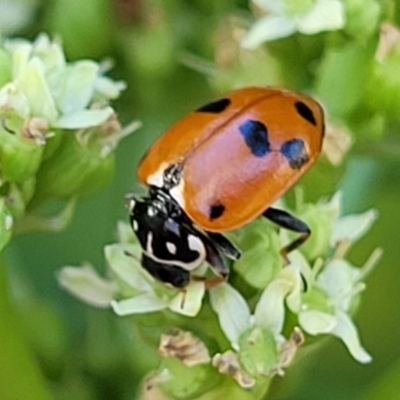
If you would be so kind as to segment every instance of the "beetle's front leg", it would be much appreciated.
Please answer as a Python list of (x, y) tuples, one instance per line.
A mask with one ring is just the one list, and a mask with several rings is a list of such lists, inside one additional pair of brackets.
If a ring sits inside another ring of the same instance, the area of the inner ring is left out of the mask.
[(211, 266), (212, 270), (216, 273), (216, 277), (209, 278), (196, 276), (192, 276), (192, 279), (196, 281), (204, 281), (207, 290), (218, 285), (227, 280), (229, 273), (229, 269), (224, 260), (222, 256), (220, 251), (212, 240), (202, 235), (202, 241), (206, 251), (206, 260)]
[(231, 259), (236, 260), (240, 258), (241, 254), (240, 250), (231, 242), (224, 236), (222, 234), (214, 232), (210, 232), (206, 231), (207, 234), (212, 241), (215, 246), (220, 251), (226, 256)]

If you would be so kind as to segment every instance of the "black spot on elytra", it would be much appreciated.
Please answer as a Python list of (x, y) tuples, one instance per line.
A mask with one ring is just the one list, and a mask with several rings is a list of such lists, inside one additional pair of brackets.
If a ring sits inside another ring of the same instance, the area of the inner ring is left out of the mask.
[(304, 103), (299, 101), (295, 103), (295, 108), (296, 106), (297, 111), (302, 117), (315, 126), (317, 125), (315, 118), (311, 109)]
[(268, 140), (268, 131), (266, 126), (262, 123), (258, 121), (254, 120), (248, 120), (238, 127), (244, 139), (246, 144), (250, 149), (253, 155), (257, 157), (262, 157), (266, 155), (270, 150), (270, 144)]
[(219, 113), (220, 113), (226, 109), (231, 103), (230, 99), (226, 98), (225, 98), (209, 103), (196, 110), (198, 112)]
[(213, 220), (218, 218), (221, 217), (225, 210), (225, 206), (222, 204), (218, 203), (214, 205), (211, 205), (209, 211), (209, 216), (210, 220)]
[(304, 164), (308, 162), (309, 156), (306, 151), (304, 143), (301, 139), (294, 139), (284, 143), (281, 147), (280, 152), (286, 157), (289, 162), (290, 167), (294, 169), (300, 169)]

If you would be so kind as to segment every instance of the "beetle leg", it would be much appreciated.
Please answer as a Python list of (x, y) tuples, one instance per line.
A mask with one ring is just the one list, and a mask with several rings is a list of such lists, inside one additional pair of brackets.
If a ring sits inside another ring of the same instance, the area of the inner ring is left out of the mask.
[(181, 294), (182, 295), (181, 302), (180, 307), (181, 305), (181, 309), (183, 309), (185, 304), (187, 291), (185, 288), (180, 288), (179, 291)]
[(220, 249), (208, 238), (203, 238), (203, 242), (206, 250), (206, 261), (210, 264), (212, 269), (216, 274), (217, 276), (210, 278), (192, 275), (192, 279), (195, 281), (203, 281), (205, 284), (205, 288), (208, 289), (212, 288), (218, 285), (227, 280), (229, 274), (229, 270), (222, 256), (221, 257)]
[(236, 260), (240, 258), (241, 254), (240, 250), (231, 242), (225, 237), (222, 235), (218, 233), (213, 232), (209, 232), (207, 231), (206, 233), (212, 241), (213, 243), (218, 249), (220, 251), (226, 256), (231, 259)]
[(207, 289), (210, 289), (222, 283), (227, 280), (228, 275), (222, 276), (218, 276), (210, 278), (203, 277), (195, 275), (191, 278), (195, 281), (204, 281), (206, 290)]
[(223, 277), (227, 277), (229, 273), (229, 270), (226, 264), (219, 251), (210, 244), (212, 243), (205, 243), (206, 251), (206, 259), (210, 264), (215, 272), (219, 275)]
[(220, 252), (216, 245), (209, 239), (203, 238), (203, 242), (206, 250), (206, 260), (211, 266), (213, 270), (217, 275), (217, 276), (210, 278), (192, 275), (192, 279), (196, 281), (204, 281), (206, 289), (212, 288), (218, 285), (227, 280), (229, 274), (229, 270)]
[(298, 219), (292, 215), (287, 212), (278, 209), (272, 208), (268, 208), (262, 215), (276, 224), (281, 227), (301, 234), (299, 238), (296, 239), (281, 249), (280, 253), (287, 264), (289, 264), (287, 254), (297, 248), (307, 240), (311, 233), (310, 229), (306, 223)]

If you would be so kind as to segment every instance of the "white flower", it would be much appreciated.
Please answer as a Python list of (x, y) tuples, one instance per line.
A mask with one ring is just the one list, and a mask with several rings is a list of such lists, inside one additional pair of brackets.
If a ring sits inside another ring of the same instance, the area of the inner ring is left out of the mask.
[(252, 325), (250, 311), (248, 306), (245, 300), (237, 290), (227, 283), (224, 283), (214, 288), (209, 291), (211, 304), (215, 312), (218, 314), (220, 325), (226, 336), (235, 350), (239, 350), (239, 340), (240, 336), (248, 327)]
[(58, 273), (57, 278), (60, 285), (69, 292), (81, 300), (93, 306), (103, 308), (108, 308), (117, 290), (117, 285), (113, 281), (100, 277), (97, 273), (94, 268), (89, 265), (85, 265), (81, 267), (66, 266)]
[[(328, 263), (319, 275), (317, 276), (316, 285), (326, 293), (334, 309), (334, 313), (315, 312), (308, 310), (299, 313), (299, 319), (303, 319), (302, 327), (309, 333), (315, 335), (321, 333), (329, 333), (338, 337), (342, 340), (347, 347), (354, 358), (363, 363), (371, 362), (371, 357), (360, 344), (357, 330), (351, 318), (350, 313), (352, 310), (352, 306), (359, 293), (365, 289), (365, 284), (361, 281), (380, 258), (381, 252), (378, 248), (371, 256), (367, 263), (361, 268), (356, 268), (346, 261), (339, 259), (334, 259)], [(368, 218), (367, 212), (364, 216)]]
[[(258, 351), (266, 351), (265, 359), (274, 360), (275, 365), (265, 364), (263, 368), (269, 370), (270, 374), (282, 373), (282, 368), (287, 365), (286, 357), (281, 355), (290, 340), (283, 337), (283, 330), (287, 309), (297, 316), (299, 326), (310, 335), (330, 334), (341, 339), (355, 359), (362, 363), (371, 362), (371, 357), (361, 345), (357, 329), (351, 317), (355, 303), (365, 286), (363, 280), (379, 259), (381, 251), (377, 249), (362, 268), (356, 268), (343, 259), (335, 258), (324, 261), (318, 258), (313, 268), (302, 254), (300, 249), (289, 254), (291, 264), (283, 268), (267, 286), (262, 293), (252, 315), (245, 300), (238, 291), (226, 283), (210, 290), (211, 305), (218, 316), (220, 325), (233, 349), (237, 351), (241, 360), (247, 355), (245, 363), (249, 365), (249, 351), (242, 348), (243, 338), (263, 337)], [(340, 194), (336, 194), (331, 201), (319, 206), (336, 212), (331, 212), (332, 222), (326, 229), (330, 230), (332, 250), (338, 243), (358, 240), (370, 227), (376, 216), (376, 212), (372, 210), (363, 214), (338, 217), (340, 210)], [(290, 353), (292, 357), (299, 346), (291, 342)], [(287, 237), (281, 234), (281, 239), (286, 243)], [(251, 355), (257, 359), (256, 353)], [(272, 352), (275, 348), (277, 355)]]
[[(105, 255), (110, 267), (110, 277), (106, 279), (99, 276), (94, 269), (87, 266), (77, 267), (63, 267), (57, 276), (61, 286), (82, 300), (92, 305), (100, 307), (111, 306), (115, 313), (121, 316), (133, 314), (141, 314), (168, 309), (179, 314), (187, 316), (195, 316), (200, 310), (205, 290), (205, 283), (193, 281), (181, 292), (157, 282), (143, 268), (135, 255), (140, 254), (141, 250), (137, 242), (134, 242), (132, 230), (127, 224), (119, 223), (118, 229), (119, 236), (123, 243), (114, 244), (105, 247)], [(199, 274), (201, 275), (201, 268)]]
[(205, 287), (204, 282), (192, 282), (185, 288), (185, 292), (180, 292), (175, 289), (170, 289), (157, 282), (145, 271), (138, 261), (125, 253), (138, 254), (137, 246), (131, 245), (131, 246), (115, 244), (106, 247), (105, 250), (106, 257), (112, 272), (116, 275), (117, 281), (121, 280), (132, 289), (134, 294), (128, 298), (121, 300), (114, 300), (110, 303), (113, 309), (118, 315), (124, 315), (144, 313), (163, 310), (167, 308), (177, 313), (189, 316), (195, 316), (200, 310), (202, 301), (205, 291)]
[(0, 110), (14, 110), (21, 118), (36, 117), (45, 118), (51, 127), (66, 129), (82, 129), (101, 125), (113, 115), (113, 109), (107, 106), (107, 102), (111, 99), (115, 99), (125, 87), (124, 82), (115, 82), (108, 78), (103, 76), (101, 65), (89, 60), (83, 60), (70, 63), (66, 61), (61, 45), (56, 41), (51, 41), (47, 35), (41, 34), (33, 43), (19, 39), (6, 40), (4, 46), (12, 61), (11, 73), (12, 81), (0, 87)]
[(378, 215), (376, 210), (372, 209), (362, 214), (351, 215), (339, 218), (336, 222), (334, 226), (333, 233), (331, 237), (331, 246), (341, 242), (354, 242), (360, 239), (371, 227), (377, 218)]
[[(361, 345), (357, 329), (351, 317), (361, 292), (366, 288), (363, 280), (379, 259), (381, 251), (376, 250), (364, 266), (359, 269), (340, 257), (338, 249), (343, 242), (350, 243), (360, 238), (370, 227), (377, 215), (373, 210), (363, 214), (340, 217), (340, 196), (338, 192), (330, 201), (318, 204), (313, 212), (303, 207), (321, 226), (327, 239), (318, 254), (332, 254), (331, 258), (324, 260), (319, 255), (307, 258), (316, 259), (312, 268), (306, 257), (303, 247), (289, 254), (290, 264), (277, 270), (261, 293), (253, 313), (243, 296), (228, 283), (223, 283), (209, 290), (211, 305), (218, 317), (220, 326), (236, 354), (238, 362), (252, 378), (256, 379), (283, 373), (283, 369), (289, 365), (304, 341), (303, 332), (313, 336), (328, 334), (340, 338), (354, 358), (361, 363), (368, 363), (372, 358)], [(110, 267), (110, 278), (105, 280), (84, 269), (80, 272), (73, 271), (80, 279), (64, 279), (72, 274), (70, 266), (60, 274), (62, 285), (79, 297), (93, 304), (107, 302), (118, 315), (140, 314), (168, 309), (185, 316), (195, 316), (199, 312), (205, 292), (204, 282), (192, 281), (183, 292), (169, 288), (152, 278), (141, 266), (136, 254), (140, 254), (141, 249), (130, 227), (124, 223), (118, 223), (118, 236), (120, 243), (106, 246), (105, 255)], [(297, 317), (297, 323), (292, 323), (290, 338), (284, 335), (288, 328), (287, 310)], [(277, 246), (283, 247), (289, 240), (286, 234), (280, 234)], [(207, 267), (203, 265), (195, 274), (203, 276)], [(252, 229), (247, 229), (242, 235), (253, 237)], [(321, 212), (326, 216), (321, 218)]]
[(302, 0), (298, 1), (292, 0), (253, 0), (254, 3), (267, 14), (259, 19), (250, 29), (243, 39), (241, 43), (244, 48), (253, 49), (263, 42), (270, 41), (289, 36), (297, 32), (309, 35), (315, 34), (324, 31), (337, 30), (343, 28), (345, 23), (345, 12), (343, 3), (339, 0)]
[[(227, 283), (222, 284), (210, 290), (211, 305), (218, 316), (221, 328), (230, 342), (233, 349), (237, 351), (240, 361), (253, 376), (257, 377), (282, 373), (282, 367), (290, 364), (288, 346), (292, 341), (286, 340), (282, 333), (285, 316), (285, 300), (289, 293), (296, 290), (300, 284), (301, 280), (299, 267), (291, 265), (282, 269), (275, 279), (271, 282), (263, 292), (255, 308), (255, 313), (251, 314), (246, 302), (239, 292)], [(295, 355), (295, 349), (291, 354)]]

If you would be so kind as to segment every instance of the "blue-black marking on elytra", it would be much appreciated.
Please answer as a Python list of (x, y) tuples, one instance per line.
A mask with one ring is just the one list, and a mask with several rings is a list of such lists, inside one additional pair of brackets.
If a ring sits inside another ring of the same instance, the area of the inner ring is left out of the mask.
[(294, 139), (284, 143), (281, 147), (280, 151), (288, 160), (290, 166), (294, 169), (300, 169), (309, 159), (309, 155), (307, 154), (303, 140), (299, 139)]
[(246, 144), (250, 149), (252, 154), (258, 157), (262, 157), (270, 152), (270, 144), (268, 140), (268, 131), (266, 126), (262, 123), (258, 121), (254, 120), (248, 120), (240, 125), (239, 129), (241, 133), (244, 138)]

